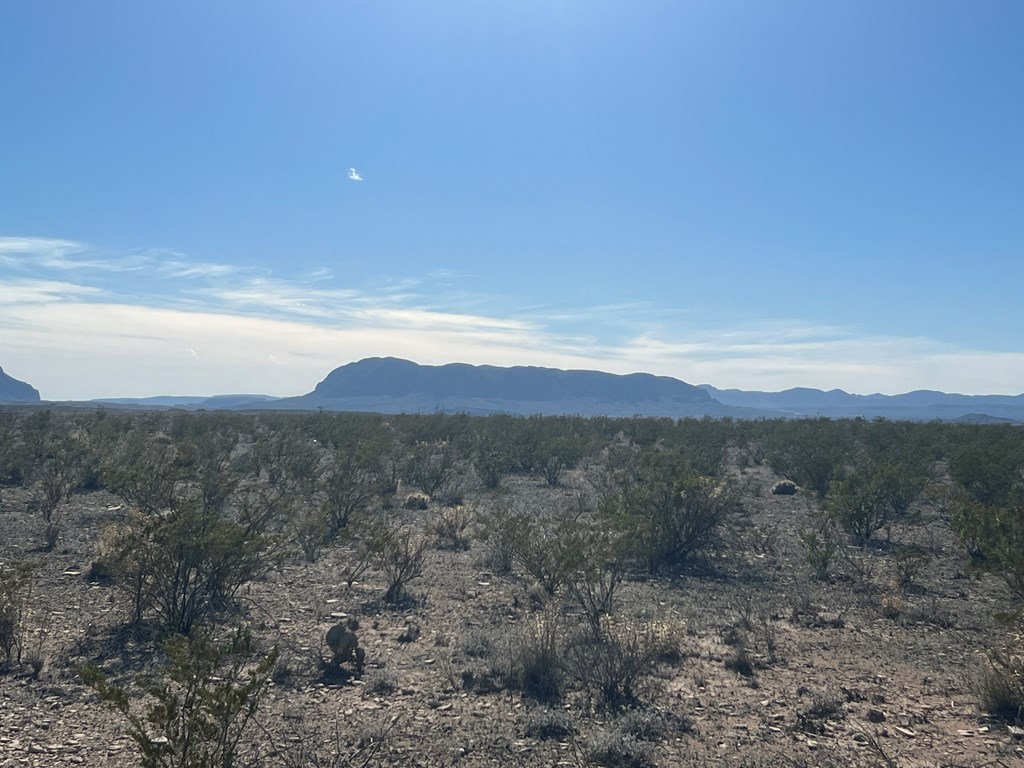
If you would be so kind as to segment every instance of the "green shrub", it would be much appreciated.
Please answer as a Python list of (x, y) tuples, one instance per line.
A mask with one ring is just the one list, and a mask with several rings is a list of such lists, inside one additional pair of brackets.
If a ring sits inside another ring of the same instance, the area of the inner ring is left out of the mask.
[(278, 656), (276, 648), (263, 656), (254, 653), (251, 634), (240, 629), (228, 644), (217, 645), (204, 635), (172, 637), (164, 646), (170, 661), (159, 678), (139, 677), (136, 685), (153, 699), (141, 715), (132, 707), (132, 698), (126, 690), (114, 684), (94, 665), (79, 669), (81, 679), (128, 722), (128, 733), (141, 752), (141, 768), (233, 768), (256, 754), (246, 736), (270, 679)]
[(265, 520), (257, 518), (240, 521), (187, 504), (162, 515), (134, 514), (124, 526), (109, 530), (105, 538), (105, 560), (116, 581), (132, 597), (134, 620), (140, 620), (148, 611), (156, 615), (162, 629), (187, 635), (193, 627), (227, 605), (241, 585), (251, 580), (265, 567), (267, 538), (264, 532)]
[(642, 561), (651, 572), (680, 567), (693, 556), (718, 544), (722, 527), (743, 510), (735, 489), (725, 482), (698, 475), (686, 474), (673, 477), (654, 477), (627, 486), (602, 506), (602, 512), (610, 527), (620, 533), (625, 553)]

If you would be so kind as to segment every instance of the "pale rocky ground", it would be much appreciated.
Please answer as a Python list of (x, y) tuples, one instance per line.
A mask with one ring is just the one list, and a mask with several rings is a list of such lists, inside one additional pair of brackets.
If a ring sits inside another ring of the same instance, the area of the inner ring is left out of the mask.
[[(683, 660), (660, 671), (641, 694), (645, 712), (659, 714), (669, 727), (649, 748), (654, 764), (668, 766), (783, 765), (1024, 766), (1024, 743), (1017, 733), (979, 714), (969, 682), (981, 661), (980, 651), (1003, 631), (991, 616), (1009, 600), (998, 579), (965, 577), (962, 550), (942, 524), (897, 535), (930, 545), (937, 555), (920, 576), (920, 589), (906, 592), (894, 587), (892, 552), (848, 548), (836, 564), (837, 578), (827, 583), (810, 580), (796, 533), (807, 524), (808, 498), (770, 495), (775, 478), (765, 466), (737, 469), (751, 520), (709, 575), (685, 575), (675, 579), (631, 579), (622, 591), (620, 615), (655, 618), (680, 633)], [(264, 645), (279, 645), (290, 676), (280, 675), (260, 712), (261, 738), (285, 750), (322, 741), (324, 756), (336, 748), (348, 755), (383, 733), (375, 764), (410, 766), (600, 766), (591, 756), (596, 741), (623, 728), (623, 719), (590, 711), (576, 694), (559, 706), (573, 733), (545, 740), (529, 734), (546, 709), (514, 692), (473, 693), (461, 689), (462, 669), (502, 661), (502, 647), (537, 608), (525, 584), (487, 571), (478, 542), (467, 552), (431, 550), (425, 576), (410, 586), (415, 602), (398, 610), (379, 606), (382, 584), (372, 571), (350, 591), (338, 576), (346, 561), (345, 550), (328, 551), (315, 565), (291, 558), (243, 591), (243, 615)], [(29, 558), (38, 562), (26, 623), (29, 643), (46, 661), (38, 680), (25, 668), (0, 677), (0, 766), (132, 766), (139, 762), (121, 721), (77, 681), (72, 668), (85, 660), (98, 663), (122, 681), (156, 663), (153, 646), (117, 631), (126, 616), (121, 593), (86, 581), (100, 525), (123, 514), (118, 499), (102, 491), (74, 498), (65, 509), (65, 533), (53, 553), (32, 552), (40, 540), (39, 523), (25, 509), (25, 492), (4, 488), (0, 493), (0, 560)], [(315, 663), (327, 628), (344, 616), (357, 615), (368, 664), (363, 679), (333, 687), (319, 681)], [(736, 651), (727, 641), (746, 616), (754, 626), (755, 676), (746, 679), (724, 666)], [(537, 508), (569, 502), (568, 488), (549, 488), (533, 478), (509, 478), (509, 493)], [(486, 661), (466, 654), (487, 637), (494, 650)], [(398, 638), (410, 623), (422, 630), (416, 642), (402, 643)], [(468, 502), (481, 507), (494, 502), (484, 493), (470, 493)], [(572, 604), (555, 597), (555, 610), (572, 614)]]

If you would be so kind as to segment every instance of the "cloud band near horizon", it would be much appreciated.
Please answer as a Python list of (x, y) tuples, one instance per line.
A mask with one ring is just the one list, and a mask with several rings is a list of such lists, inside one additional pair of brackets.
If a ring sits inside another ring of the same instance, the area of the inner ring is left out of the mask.
[(226, 264), (196, 262), (177, 252), (153, 249), (116, 253), (62, 238), (0, 238), (0, 367), (33, 385), (49, 400), (166, 395), (208, 395), (244, 392), (287, 396), (307, 393), (333, 368), (364, 357), (394, 355), (425, 364), (456, 362), (505, 366), (534, 365), (625, 373), (643, 371), (723, 388), (778, 390), (798, 386), (891, 394), (917, 389), (937, 389), (972, 394), (1017, 394), (1024, 379), (1024, 354), (965, 348), (934, 339), (858, 334), (857, 329), (824, 326), (793, 318), (765, 318), (760, 324), (729, 328), (701, 326), (700, 318), (658, 307), (630, 305), (531, 307), (505, 312), (480, 310), (504, 303), (435, 290), (426, 277), (380, 280), (374, 287), (338, 285), (326, 271), (287, 278)]

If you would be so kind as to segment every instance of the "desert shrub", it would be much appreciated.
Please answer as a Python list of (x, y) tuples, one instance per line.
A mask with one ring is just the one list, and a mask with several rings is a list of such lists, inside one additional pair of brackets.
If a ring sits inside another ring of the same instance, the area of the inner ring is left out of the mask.
[(954, 527), (963, 539), (970, 542), (976, 566), (995, 573), (1004, 579), (1019, 601), (1024, 599), (1024, 505), (992, 506), (967, 501), (959, 508), (954, 517)]
[(605, 625), (605, 619), (613, 614), (616, 594), (623, 578), (623, 570), (618, 562), (587, 558), (568, 581), (568, 590), (573, 599), (582, 609), (595, 639), (600, 638), (602, 629)]
[(544, 479), (547, 484), (552, 487), (559, 485), (564, 472), (575, 467), (579, 462), (583, 454), (582, 444), (579, 440), (569, 437), (556, 437), (545, 441), (537, 448), (537, 457), (534, 468)]
[(651, 743), (639, 741), (635, 737), (615, 732), (617, 733), (603, 733), (593, 739), (586, 749), (586, 757), (589, 763), (611, 768), (655, 768), (657, 764), (655, 748)]
[(521, 691), (524, 695), (539, 701), (551, 703), (561, 700), (565, 683), (560, 644), (561, 624), (553, 614), (543, 614), (536, 617), (521, 630), (512, 647), (511, 667), (506, 682), (509, 687)]
[(175, 502), (175, 487), (180, 475), (175, 460), (178, 453), (170, 439), (148, 437), (140, 433), (134, 433), (109, 459), (103, 468), (103, 482), (105, 487), (122, 498), (127, 504), (149, 514), (156, 514), (173, 506)]
[(796, 721), (799, 728), (806, 733), (817, 734), (825, 734), (824, 720), (839, 720), (845, 716), (844, 707), (846, 701), (844, 697), (834, 692), (828, 691), (821, 691), (812, 693), (811, 701), (797, 713)]
[(312, 563), (318, 561), (324, 549), (330, 542), (332, 538), (331, 533), (332, 527), (328, 522), (327, 516), (322, 508), (308, 506), (292, 514), (289, 518), (288, 527), (291, 537), (301, 550), (306, 561)]
[(163, 515), (134, 514), (126, 525), (109, 531), (105, 536), (106, 558), (118, 584), (132, 596), (135, 621), (151, 610), (165, 630), (185, 634), (216, 611), (225, 607), (241, 585), (250, 580), (266, 566), (264, 520), (259, 518), (237, 521), (194, 505), (184, 505)]
[(921, 547), (911, 546), (902, 546), (896, 551), (894, 563), (894, 573), (897, 584), (904, 589), (912, 589), (917, 585), (917, 581), (923, 569), (927, 566), (931, 559), (930, 554)]
[(524, 726), (524, 732), (527, 737), (539, 740), (564, 740), (576, 734), (576, 728), (570, 715), (562, 710), (554, 710), (546, 708), (539, 708), (530, 711)]
[(335, 538), (347, 527), (352, 519), (366, 510), (375, 496), (380, 492), (384, 483), (380, 467), (369, 459), (359, 457), (352, 453), (341, 453), (336, 455), (329, 471), (321, 481), (321, 488), (324, 498), (320, 511), (326, 523), (325, 535), (328, 540)]
[(493, 489), (499, 487), (504, 476), (513, 470), (513, 463), (510, 453), (500, 443), (481, 440), (473, 456), (473, 467), (485, 488)]
[(189, 638), (174, 636), (164, 645), (169, 661), (158, 677), (139, 677), (136, 685), (153, 699), (142, 715), (134, 708), (128, 691), (110, 682), (96, 666), (87, 666), (78, 670), (83, 681), (127, 721), (128, 734), (139, 748), (142, 768), (228, 768), (245, 763), (245, 758), (256, 754), (247, 736), (277, 660), (276, 648), (265, 655), (255, 653), (251, 635), (240, 629), (228, 643), (219, 646), (201, 633)]
[(745, 678), (750, 678), (754, 677), (755, 671), (753, 659), (749, 648), (746, 643), (746, 638), (739, 636), (734, 645), (734, 650), (732, 654), (724, 660), (724, 664), (725, 668), (730, 670)]
[(978, 698), (980, 708), (986, 713), (1011, 723), (1024, 723), (1024, 657), (994, 650), (986, 654), (986, 660), (973, 681), (973, 689)]
[(55, 547), (60, 531), (59, 508), (73, 493), (81, 482), (87, 447), (77, 438), (66, 432), (64, 423), (55, 419), (49, 411), (44, 411), (25, 419), (25, 449), (27, 477), (32, 482), (33, 494), (30, 506), (40, 514), (44, 527), (44, 549), (49, 552)]
[(801, 545), (805, 558), (815, 578), (825, 581), (828, 577), (831, 561), (838, 547), (838, 542), (830, 522), (826, 520), (821, 522), (817, 527), (803, 531), (799, 535)]
[(444, 550), (459, 551), (470, 549), (470, 538), (467, 531), (474, 518), (474, 514), (470, 508), (464, 505), (441, 507), (432, 523), (432, 527), (437, 547)]
[(666, 626), (650, 622), (638, 623), (613, 623), (608, 621), (597, 639), (589, 632), (576, 632), (570, 635), (563, 650), (564, 666), (567, 674), (602, 708), (616, 710), (635, 701), (637, 686), (644, 679), (654, 674), (664, 659), (678, 656), (679, 642)]
[(546, 594), (553, 595), (577, 571), (586, 556), (588, 528), (573, 510), (565, 509), (551, 516), (541, 516), (530, 512), (514, 511), (505, 506), (482, 518), (483, 530), (482, 536), (487, 544), (492, 567), (497, 572), (508, 572), (514, 564), (538, 584)]
[(864, 465), (839, 485), (833, 497), (829, 499), (828, 508), (842, 528), (858, 541), (865, 542), (872, 538), (875, 532), (905, 518), (912, 503), (924, 488), (926, 480), (924, 475), (909, 465), (891, 465)]
[(1024, 447), (1019, 440), (1000, 433), (986, 431), (986, 438), (979, 437), (963, 446), (949, 458), (949, 471), (952, 478), (966, 490), (974, 500), (983, 505), (1000, 505), (1019, 495), (1022, 481), (1021, 469), (1024, 464)]
[(395, 528), (384, 525), (372, 544), (378, 566), (384, 574), (388, 584), (383, 600), (387, 603), (397, 603), (409, 582), (421, 576), (423, 572), (426, 551), (429, 544), (428, 540), (414, 531), (411, 526), (406, 525)]
[(420, 442), (414, 446), (407, 460), (404, 474), (407, 481), (412, 486), (419, 489), (432, 498), (441, 490), (457, 471), (455, 448), (442, 442)]
[(775, 422), (770, 433), (771, 445), (768, 451), (768, 460), (774, 470), (795, 482), (798, 486), (812, 490), (820, 498), (824, 499), (829, 493), (834, 482), (842, 478), (846, 459), (850, 451), (849, 438), (846, 431), (848, 425), (840, 421), (820, 419), (795, 421), (790, 423)]
[(21, 564), (12, 566), (0, 564), (0, 664), (21, 663), (24, 646), (23, 620), (27, 603), (30, 598), (29, 589), (31, 568), (27, 565)]
[(660, 473), (641, 482), (629, 484), (602, 506), (602, 512), (610, 527), (620, 533), (625, 553), (640, 560), (653, 572), (679, 567), (696, 554), (718, 544), (722, 527), (743, 510), (736, 490), (726, 483), (701, 475), (672, 473), (666, 476)]
[(643, 709), (629, 710), (618, 718), (615, 724), (615, 731), (622, 735), (631, 737), (641, 742), (659, 742), (671, 734), (683, 734), (691, 731), (694, 723), (687, 716), (674, 712), (660, 712)]

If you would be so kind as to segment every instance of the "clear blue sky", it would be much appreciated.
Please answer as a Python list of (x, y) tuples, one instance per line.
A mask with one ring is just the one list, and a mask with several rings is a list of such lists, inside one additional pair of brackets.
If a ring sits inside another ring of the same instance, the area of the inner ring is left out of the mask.
[(924, 388), (977, 392), (1024, 392), (1024, 4), (1016, 0), (666, 1), (539, 0), (185, 1), (162, 3), (34, 0), (0, 7), (0, 365), (51, 398), (248, 391), (293, 394), (308, 391), (330, 368), (367, 355), (397, 355), (428, 363), (455, 361), (652, 371), (715, 386), (770, 389), (801, 385), (887, 392)]

